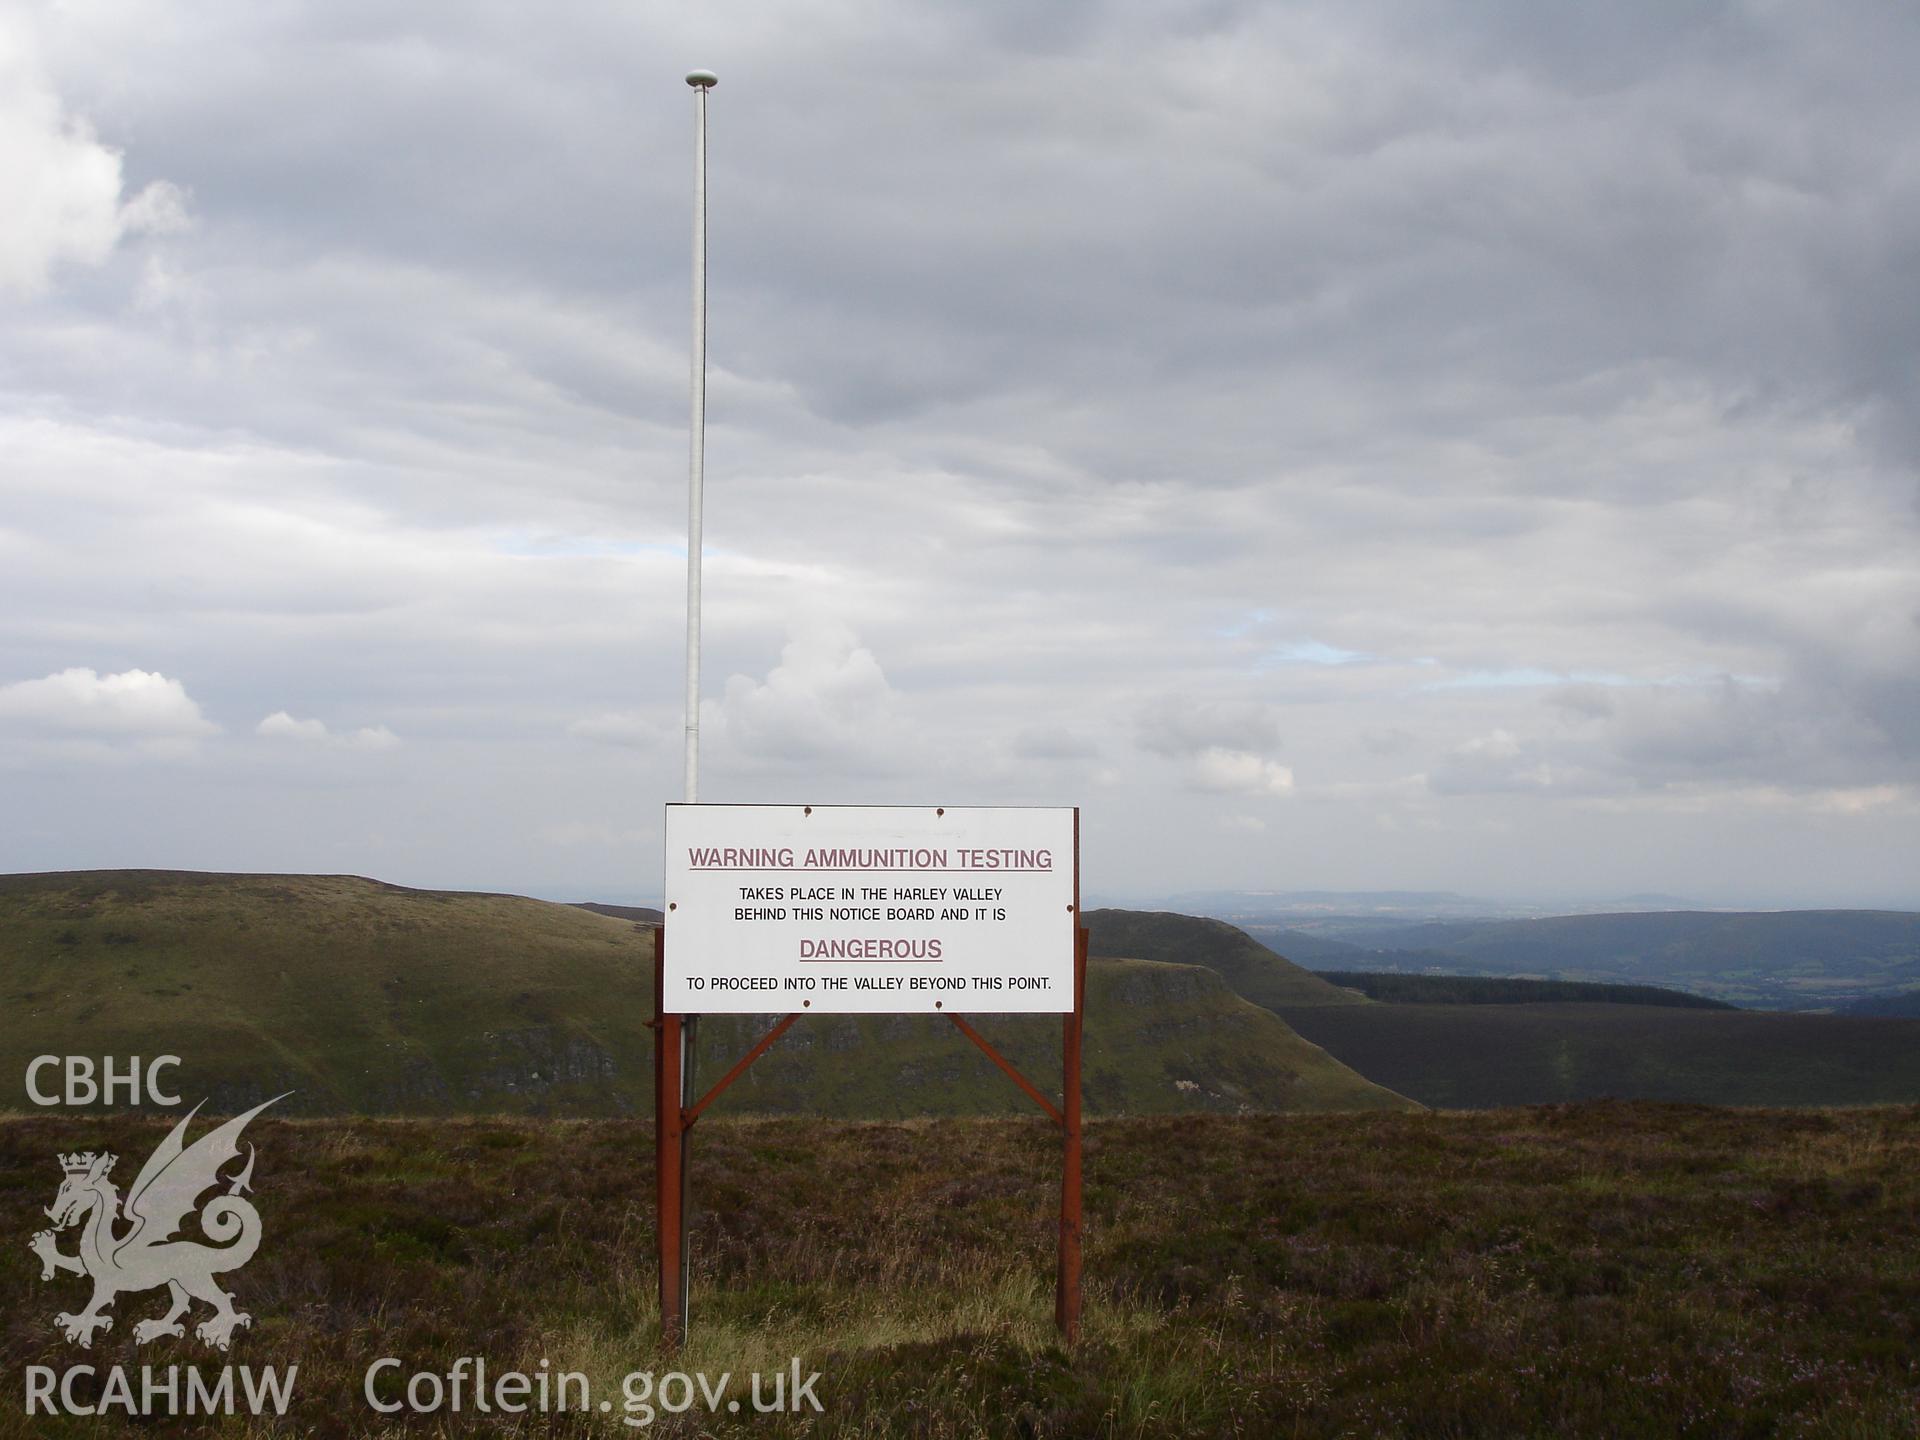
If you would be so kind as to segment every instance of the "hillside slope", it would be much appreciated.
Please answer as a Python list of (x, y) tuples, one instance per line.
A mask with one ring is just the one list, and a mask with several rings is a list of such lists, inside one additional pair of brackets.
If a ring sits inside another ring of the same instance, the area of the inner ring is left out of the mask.
[[(290, 1088), (289, 1113), (437, 1114), (458, 1113), (646, 1114), (651, 1106), (652, 929), (625, 919), (513, 896), (410, 890), (359, 877), (232, 875), (137, 871), (0, 876), (0, 1072), (18, 1077), (36, 1054), (180, 1055), (179, 1093), (230, 1110)], [(1404, 1108), (1408, 1102), (1360, 1078), (1200, 968), (1102, 961), (1090, 967), (1085, 1092), (1090, 1112)], [(725, 1108), (862, 1116), (1017, 1112), (1030, 1104), (953, 1027), (931, 1017), (817, 1017), (801, 1022), (720, 1103)], [(1057, 1086), (1058, 1023), (997, 1017), (980, 1023), (1040, 1085)], [(762, 1033), (760, 1019), (716, 1016), (702, 1025), (698, 1074), (715, 1077)], [(24, 1091), (10, 1086), (0, 1108), (27, 1108)]]
[[(1091, 1113), (1412, 1109), (1399, 1095), (1373, 1084), (1300, 1037), (1276, 1014), (1239, 997), (1208, 967), (1095, 957), (1090, 963), (1082, 1093)], [(932, 1016), (839, 1016), (814, 1017), (790, 1031), (720, 1102), (739, 1110), (873, 1116), (1022, 1113), (1033, 1108), (951, 1024)], [(1060, 1025), (1057, 1017), (989, 1016), (972, 1022), (1024, 1074), (1049, 1093), (1058, 1094)], [(716, 1077), (778, 1017), (707, 1017), (700, 1025), (700, 1077)]]
[(1093, 954), (1204, 966), (1221, 976), (1235, 993), (1256, 1004), (1270, 1008), (1323, 1005), (1346, 1006), (1366, 1003), (1365, 998), (1333, 985), (1264, 946), (1243, 931), (1222, 921), (1165, 912), (1096, 909), (1085, 913)]

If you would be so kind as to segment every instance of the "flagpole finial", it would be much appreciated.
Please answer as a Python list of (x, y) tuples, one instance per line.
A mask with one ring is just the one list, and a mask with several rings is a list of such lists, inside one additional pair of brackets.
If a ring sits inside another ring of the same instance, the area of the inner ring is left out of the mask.
[(702, 89), (710, 89), (718, 83), (718, 77), (714, 72), (707, 70), (693, 70), (686, 77), (686, 82), (689, 86)]

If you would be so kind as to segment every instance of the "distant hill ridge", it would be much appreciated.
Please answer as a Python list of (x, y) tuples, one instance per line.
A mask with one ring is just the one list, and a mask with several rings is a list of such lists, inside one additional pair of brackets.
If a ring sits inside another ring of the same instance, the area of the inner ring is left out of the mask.
[[(1513, 974), (1678, 986), (1741, 1004), (1780, 1008), (1817, 1008), (1920, 987), (1920, 912), (1862, 910), (1803, 910), (1771, 912), (1644, 912), (1494, 921), (1448, 921), (1341, 932), (1343, 941), (1388, 952), (1372, 961), (1346, 954), (1337, 958), (1338, 968), (1371, 968), (1380, 960), (1408, 969), (1448, 963), (1478, 974)], [(1407, 952), (1424, 952), (1418, 961), (1400, 959)]]
[(658, 908), (618, 905), (593, 902), (574, 902), (574, 907), (608, 917), (628, 920), (640, 924), (657, 925), (663, 923), (664, 916)]
[(1663, 987), (1499, 977), (1413, 974), (1385, 971), (1322, 971), (1313, 972), (1332, 984), (1389, 1004), (1501, 1004), (1594, 1003), (1655, 1006), (1688, 1009), (1728, 1010), (1738, 1008), (1713, 999)]

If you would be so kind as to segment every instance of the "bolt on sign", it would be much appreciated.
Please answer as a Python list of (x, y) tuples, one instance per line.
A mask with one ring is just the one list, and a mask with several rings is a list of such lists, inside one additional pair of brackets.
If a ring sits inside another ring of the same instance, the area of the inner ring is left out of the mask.
[(921, 1012), (1073, 1012), (1078, 863), (1077, 810), (1070, 808), (669, 804), (666, 821), (664, 1011), (676, 1013), (762, 1013), (799, 1010), (830, 1013)]

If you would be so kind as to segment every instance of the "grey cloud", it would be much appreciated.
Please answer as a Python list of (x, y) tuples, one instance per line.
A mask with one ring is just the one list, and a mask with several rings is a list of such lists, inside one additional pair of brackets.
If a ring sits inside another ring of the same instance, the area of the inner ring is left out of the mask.
[(1370, 728), (1362, 731), (1360, 736), (1362, 744), (1372, 755), (1389, 756), (1404, 753), (1416, 744), (1416, 738), (1412, 732), (1398, 727)]
[(1554, 692), (1545, 699), (1586, 723), (1578, 732), (1529, 743), (1492, 768), (1478, 755), (1468, 766), (1447, 771), (1454, 781), (1497, 774), (1549, 774), (1555, 764), (1611, 777), (1616, 786), (1649, 789), (1730, 784), (1842, 790), (1920, 779), (1920, 756), (1913, 750), (1908, 707), (1901, 695), (1904, 677), (1834, 673), (1823, 677), (1796, 673), (1782, 683), (1758, 684), (1723, 677), (1713, 682), (1628, 688), (1611, 695), (1589, 689)]
[(1616, 708), (1615, 702), (1603, 687), (1592, 685), (1574, 685), (1551, 690), (1543, 698), (1547, 704), (1577, 719), (1586, 720), (1602, 719), (1614, 715)]
[(1090, 739), (1064, 727), (1027, 727), (1014, 734), (1011, 749), (1020, 758), (1044, 761), (1085, 760), (1097, 757), (1100, 748)]
[(601, 712), (574, 720), (567, 725), (567, 734), (572, 738), (598, 744), (651, 750), (664, 747), (681, 732), (681, 727), (660, 717), (618, 712)]
[(1169, 697), (1152, 702), (1141, 711), (1136, 725), (1140, 746), (1159, 755), (1181, 758), (1212, 749), (1253, 752), (1271, 750), (1280, 743), (1278, 716), (1271, 707), (1257, 702), (1190, 701)]
[(1780, 676), (1768, 685), (1723, 680), (1708, 686), (1676, 687), (1620, 695), (1611, 734), (1624, 760), (1666, 769), (1689, 766), (1793, 783), (1854, 785), (1920, 780), (1920, 626), (1914, 620), (1920, 573), (1909, 567), (1905, 575), (1895, 569), (1878, 583), (1864, 576), (1835, 576), (1823, 582), (1824, 606), (1789, 595), (1759, 596), (1717, 607), (1718, 624), (1733, 633), (1766, 637), (1779, 658)]
[(1794, 740), (1786, 731), (1790, 718), (1782, 709), (1777, 692), (1744, 686), (1726, 678), (1713, 687), (1644, 696), (1612, 730), (1611, 742), (1622, 760), (1651, 772), (1681, 773), (1691, 778), (1726, 769), (1747, 770), (1762, 756), (1770, 756)]
[[(1797, 692), (1837, 706), (1875, 732), (1890, 753), (1911, 768), (1920, 769), (1920, 607), (1903, 615), (1896, 609), (1881, 610), (1824, 639), (1810, 639), (1799, 652), (1793, 678)], [(1912, 588), (1920, 595), (1919, 579)]]

